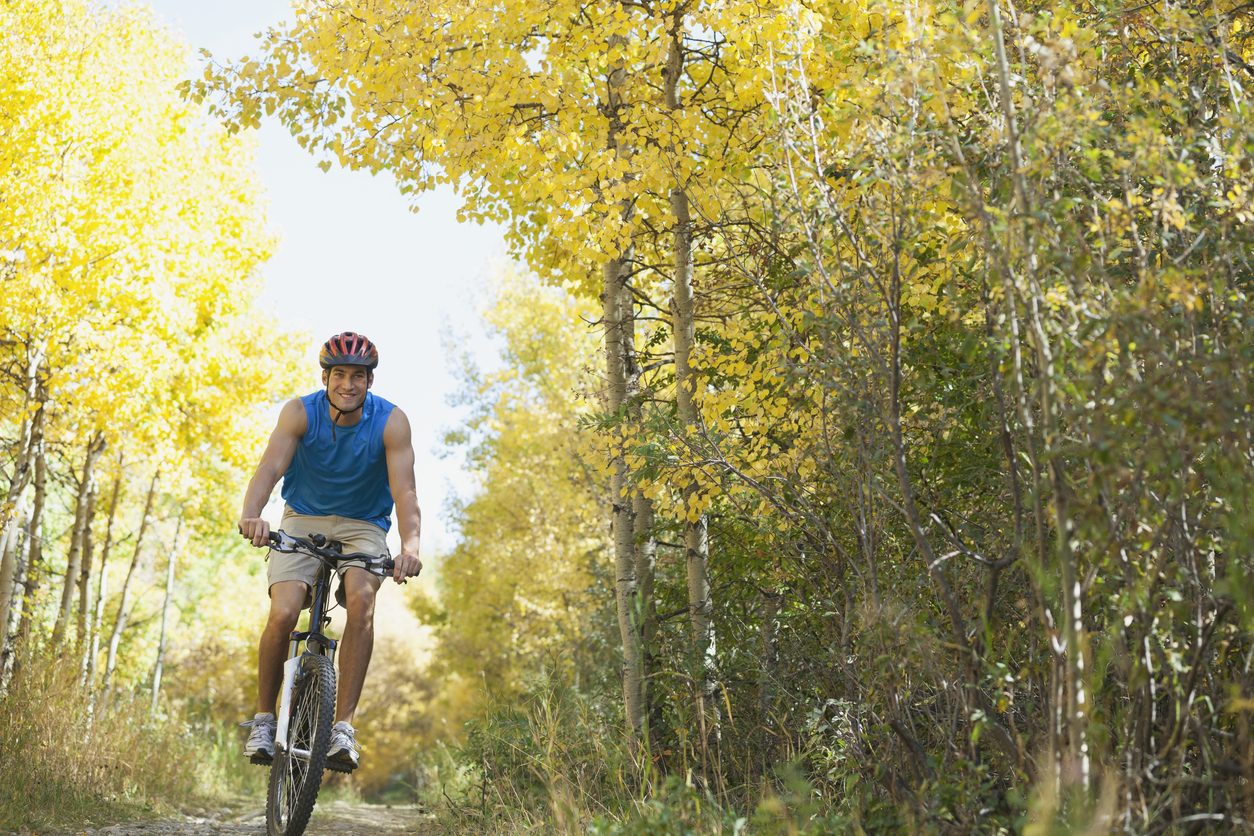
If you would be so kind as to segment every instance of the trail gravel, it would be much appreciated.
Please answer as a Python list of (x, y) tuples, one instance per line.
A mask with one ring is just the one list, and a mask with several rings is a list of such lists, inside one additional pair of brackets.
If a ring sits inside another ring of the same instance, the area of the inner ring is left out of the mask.
[[(17, 836), (33, 836), (37, 833), (61, 836), (265, 836), (265, 810), (259, 806), (246, 805), (208, 810), (198, 810), (195, 814), (144, 821), (122, 823), (91, 829), (32, 831), (16, 831)], [(305, 832), (306, 836), (407, 836), (434, 832), (434, 817), (421, 807), (354, 804), (341, 801), (317, 805)]]

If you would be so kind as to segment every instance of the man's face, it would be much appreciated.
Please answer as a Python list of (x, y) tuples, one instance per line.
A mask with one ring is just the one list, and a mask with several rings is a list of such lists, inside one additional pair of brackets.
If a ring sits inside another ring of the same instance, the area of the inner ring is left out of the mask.
[(372, 376), (366, 368), (359, 366), (336, 366), (323, 371), (323, 382), (327, 387), (328, 397), (334, 407), (343, 412), (354, 410), (362, 404), (372, 383)]

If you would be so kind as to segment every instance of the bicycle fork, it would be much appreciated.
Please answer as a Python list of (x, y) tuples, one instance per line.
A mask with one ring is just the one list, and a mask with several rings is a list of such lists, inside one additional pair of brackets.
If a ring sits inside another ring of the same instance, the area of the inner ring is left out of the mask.
[[(309, 634), (293, 631), (289, 645), (289, 656), (283, 666), (283, 677), (277, 714), (277, 724), (275, 738), (276, 750), (286, 751), (290, 721), (291, 702), (302, 661), (303, 654), (298, 651), (301, 640), (308, 638)], [(335, 651), (338, 643), (333, 640), (326, 640), (326, 653), (334, 666)], [(307, 757), (309, 753), (303, 753)]]

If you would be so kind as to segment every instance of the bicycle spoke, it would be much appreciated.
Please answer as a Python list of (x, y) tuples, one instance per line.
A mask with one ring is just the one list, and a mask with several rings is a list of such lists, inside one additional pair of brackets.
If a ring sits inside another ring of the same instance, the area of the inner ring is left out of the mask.
[(308, 756), (302, 758), (296, 755), (296, 750), (308, 752), (313, 740), (318, 721), (319, 706), (313, 694), (308, 691), (307, 686), (301, 688), (296, 700), (297, 711), (292, 721), (292, 728), (286, 753), (288, 774), (290, 778), (290, 796), (293, 802), (300, 797), (308, 777)]
[(285, 770), (281, 777), (278, 789), (278, 798), (276, 806), (278, 815), (280, 828), (286, 830), (287, 823), (291, 818), (291, 803), (296, 794), (292, 792), (290, 771)]
[(317, 796), (326, 765), (326, 755), (331, 733), (331, 718), (334, 712), (334, 669), (326, 657), (308, 656), (302, 661), (304, 673), (293, 692), (287, 737), (272, 772), (269, 803), (270, 816), (267, 826), (269, 836), (300, 836), (304, 831)]

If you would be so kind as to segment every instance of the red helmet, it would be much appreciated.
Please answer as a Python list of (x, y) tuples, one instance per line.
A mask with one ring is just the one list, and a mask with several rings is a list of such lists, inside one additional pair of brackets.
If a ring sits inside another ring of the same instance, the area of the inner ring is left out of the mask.
[(320, 352), (319, 361), (321, 368), (328, 369), (336, 365), (354, 365), (373, 370), (378, 365), (378, 350), (366, 336), (347, 331), (330, 338), (323, 346)]

